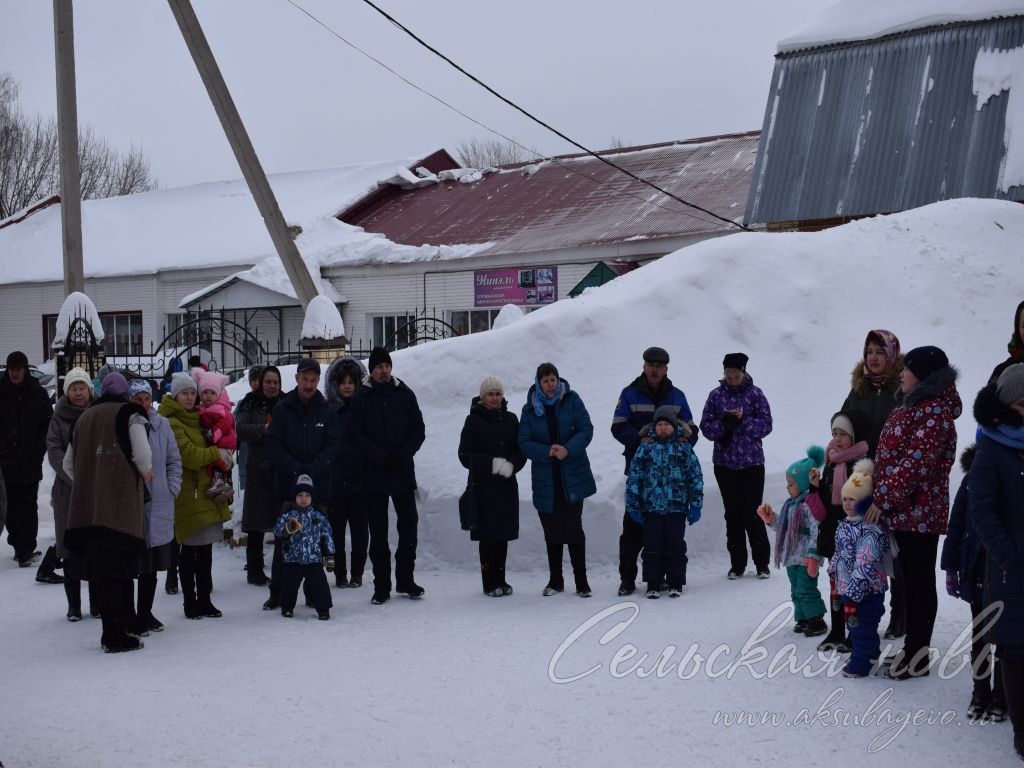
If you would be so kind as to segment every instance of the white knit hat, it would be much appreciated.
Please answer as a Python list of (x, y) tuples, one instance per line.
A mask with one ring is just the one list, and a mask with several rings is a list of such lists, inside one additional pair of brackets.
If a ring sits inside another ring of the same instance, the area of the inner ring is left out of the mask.
[(183, 372), (177, 372), (172, 374), (170, 394), (176, 398), (178, 394), (189, 389), (197, 390), (197, 385), (195, 380), (189, 373)]
[(500, 379), (494, 376), (488, 376), (481, 381), (480, 388), (480, 397), (484, 397), (488, 392), (497, 392), (504, 394), (503, 384)]
[(74, 367), (65, 374), (64, 381), (64, 391), (67, 392), (71, 385), (75, 383), (81, 383), (86, 385), (92, 395), (93, 391), (93, 386), (92, 379), (84, 369), (80, 367)]
[(860, 459), (855, 465), (852, 473), (842, 487), (842, 497), (859, 501), (873, 494), (873, 478), (874, 462), (869, 459)]

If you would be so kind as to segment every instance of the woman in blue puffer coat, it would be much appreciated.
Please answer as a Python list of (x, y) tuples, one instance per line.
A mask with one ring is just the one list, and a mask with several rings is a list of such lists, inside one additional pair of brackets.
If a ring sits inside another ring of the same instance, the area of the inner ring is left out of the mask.
[(576, 593), (583, 598), (592, 594), (587, 578), (585, 556), (585, 536), (582, 525), (583, 500), (597, 492), (586, 449), (593, 437), (593, 425), (583, 401), (559, 375), (556, 366), (544, 362), (538, 368), (521, 415), (518, 439), (520, 450), (531, 462), (533, 501), (544, 531), (551, 578), (542, 593), (547, 597), (565, 590), (562, 570), (563, 546), (567, 543), (575, 580)]
[(989, 384), (979, 392), (974, 408), (974, 416), (980, 426), (977, 447), (969, 478), (970, 512), (976, 532), (987, 553), (987, 604), (1001, 603), (1002, 611), (993, 625), (990, 638), (996, 642), (1006, 700), (1014, 733), (1014, 744), (1017, 754), (1024, 760), (1024, 363), (1006, 367), (995, 385)]

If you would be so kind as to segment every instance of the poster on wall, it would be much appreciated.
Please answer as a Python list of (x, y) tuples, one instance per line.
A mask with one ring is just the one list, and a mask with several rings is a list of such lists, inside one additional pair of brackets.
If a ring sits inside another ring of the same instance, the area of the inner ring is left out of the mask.
[(539, 305), (553, 303), (557, 300), (557, 267), (544, 267), (479, 270), (474, 272), (474, 307), (500, 307), (506, 304), (527, 305)]

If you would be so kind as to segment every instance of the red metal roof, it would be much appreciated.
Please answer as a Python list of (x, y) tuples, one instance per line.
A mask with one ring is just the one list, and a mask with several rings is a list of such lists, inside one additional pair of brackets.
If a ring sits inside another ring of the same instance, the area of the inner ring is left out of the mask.
[[(451, 180), (411, 190), (393, 189), (361, 202), (339, 216), (342, 221), (384, 235), (394, 242), (413, 245), (493, 244), (481, 253), (514, 253), (550, 250), (723, 231), (728, 225), (683, 205), (588, 155), (568, 155), (537, 162), (508, 165), (469, 184)], [(617, 164), (688, 201), (738, 222), (744, 213), (760, 132), (750, 132), (612, 150), (601, 153)]]

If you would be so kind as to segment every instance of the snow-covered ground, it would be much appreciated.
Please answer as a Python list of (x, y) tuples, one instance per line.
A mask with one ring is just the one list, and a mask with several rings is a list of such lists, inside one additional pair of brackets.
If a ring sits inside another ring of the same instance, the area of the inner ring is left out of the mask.
[[(939, 765), (969, 754), (989, 766), (1014, 765), (1009, 725), (968, 726), (963, 714), (971, 691), (961, 652), (953, 651), (947, 673), (896, 685), (883, 678), (847, 681), (813, 652), (817, 642), (789, 632), (787, 579), (728, 581), (721, 508), (705, 440), (697, 448), (708, 482), (704, 518), (686, 534), (690, 549), (689, 590), (680, 600), (621, 600), (614, 595), (623, 485), (621, 448), (607, 432), (618, 391), (639, 372), (641, 350), (655, 343), (671, 351), (670, 378), (686, 391), (697, 418), (727, 351), (747, 351), (751, 373), (772, 404), (776, 430), (766, 440), (769, 500), (783, 499), (782, 470), (812, 443), (827, 441), (829, 418), (843, 400), (867, 329), (885, 326), (898, 334), (904, 348), (937, 343), (962, 371), (961, 389), (968, 412), (958, 422), (962, 446), (974, 437), (969, 407), (992, 367), (1004, 358), (1014, 308), (1021, 299), (1019, 243), (1024, 239), (1024, 206), (1004, 202), (961, 200), (813, 234), (742, 234), (703, 243), (624, 276), (585, 296), (541, 309), (500, 329), (395, 353), (395, 373), (418, 391), (429, 436), (416, 461), (421, 488), (419, 581), (428, 591), (422, 602), (397, 598), (381, 608), (369, 605), (370, 589), (334, 590), (334, 621), (320, 624), (303, 608), (291, 622), (259, 609), (266, 592), (244, 584), (242, 551), (215, 548), (215, 601), (225, 618), (186, 621), (177, 599), (158, 592), (155, 613), (168, 626), (139, 653), (109, 656), (99, 652), (99, 622), (66, 623), (62, 588), (37, 585), (6, 556), (0, 559), (0, 685), (0, 757), (7, 766), (291, 766), (321, 762), (340, 765), (780, 765), (801, 761), (825, 765), (870, 761), (873, 766)], [(455, 455), (460, 425), (483, 375), (502, 377), (510, 403), (518, 411), (538, 362), (554, 361), (588, 406), (597, 428), (589, 453), (599, 485), (584, 511), (594, 599), (539, 596), (546, 579), (541, 532), (529, 500), (529, 470), (521, 475), (522, 539), (510, 545), (509, 577), (517, 593), (498, 600), (481, 595), (475, 547), (458, 528), (455, 500), (466, 482)], [(946, 653), (970, 618), (966, 605), (942, 595), (933, 644)], [(40, 494), (41, 546), (52, 541), (47, 479)], [(781, 607), (776, 634), (756, 630)], [(758, 719), (756, 725), (729, 722), (740, 711)]]

